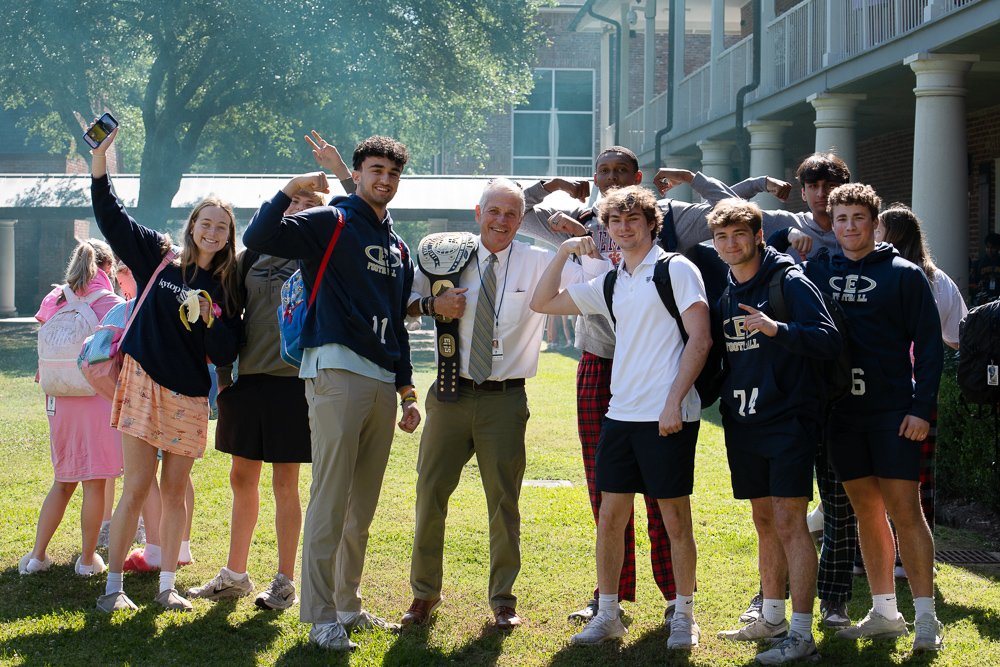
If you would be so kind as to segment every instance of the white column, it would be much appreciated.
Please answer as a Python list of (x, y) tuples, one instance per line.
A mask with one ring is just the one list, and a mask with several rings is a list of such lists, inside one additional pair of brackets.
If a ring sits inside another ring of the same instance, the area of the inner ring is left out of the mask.
[(17, 313), (15, 305), (15, 235), (14, 230), (15, 220), (0, 220), (0, 317), (16, 317)]
[[(785, 167), (783, 134), (786, 127), (791, 127), (794, 123), (787, 121), (750, 121), (745, 126), (750, 134), (750, 177), (771, 176), (779, 179), (783, 177)], [(753, 200), (766, 210), (771, 209), (784, 208), (784, 202), (768, 193), (762, 193), (755, 196)]]
[(735, 143), (731, 141), (702, 140), (696, 144), (702, 153), (702, 171), (705, 175), (714, 177), (730, 185), (733, 177), (733, 167), (732, 154)]
[(724, 94), (724, 81), (717, 68), (717, 63), (720, 55), (724, 49), (725, 21), (725, 0), (712, 0), (711, 11), (710, 78), (711, 101), (710, 105), (713, 115), (721, 111), (719, 107), (723, 104)]
[(937, 265), (955, 280), (964, 293), (968, 285), (968, 179), (965, 100), (965, 76), (974, 62), (979, 61), (979, 55), (921, 53), (906, 57), (903, 62), (916, 73), (912, 200), (912, 208), (922, 221), (926, 236)]
[(807, 101), (815, 108), (816, 116), (814, 123), (816, 129), (815, 152), (833, 152), (844, 160), (851, 172), (853, 178), (857, 178), (856, 115), (856, 108), (859, 102), (865, 100), (867, 96), (863, 94), (843, 94), (824, 93), (808, 96)]

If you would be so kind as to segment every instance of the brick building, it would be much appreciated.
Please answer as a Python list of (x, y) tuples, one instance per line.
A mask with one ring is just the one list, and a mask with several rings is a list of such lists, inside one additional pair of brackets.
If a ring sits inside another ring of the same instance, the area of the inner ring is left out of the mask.
[[(636, 151), (649, 178), (657, 161), (704, 171), (728, 181), (766, 173), (792, 180), (794, 165), (815, 150), (835, 150), (848, 162), (855, 179), (873, 184), (886, 203), (900, 201), (910, 204), (923, 220), (937, 263), (964, 288), (968, 280), (968, 259), (979, 254), (985, 233), (1000, 230), (1000, 193), (997, 186), (1000, 146), (1000, 0), (761, 0), (761, 19), (756, 31), (752, 1), (746, 0), (587, 0), (569, 26), (573, 30), (597, 33), (601, 40), (603, 91), (626, 102), (618, 115), (614, 102), (600, 106), (602, 144), (617, 140)], [(664, 73), (674, 63), (673, 109), (669, 107)], [(670, 53), (668, 25), (672, 12), (678, 36)], [(754, 40), (760, 45), (759, 77), (754, 77)], [(801, 211), (805, 206), (794, 194), (787, 206)], [(771, 208), (782, 204), (765, 194), (762, 203)], [(655, 54), (653, 68), (644, 64), (650, 50)], [(613, 75), (623, 74), (620, 95)], [(619, 40), (616, 25), (630, 27)], [(619, 47), (624, 57), (619, 62), (614, 55)]]

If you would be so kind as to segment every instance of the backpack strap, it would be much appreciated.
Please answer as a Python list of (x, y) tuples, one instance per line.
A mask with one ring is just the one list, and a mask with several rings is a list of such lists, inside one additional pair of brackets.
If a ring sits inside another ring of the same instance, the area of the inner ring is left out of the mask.
[(163, 257), (160, 263), (147, 282), (142, 294), (136, 302), (133, 308), (120, 338), (119, 349), (137, 316), (139, 309), (146, 298), (157, 278), (164, 268), (173, 261), (176, 256), (176, 253), (172, 247)]
[(786, 266), (779, 270), (772, 273), (768, 285), (768, 302), (770, 306), (772, 314), (777, 321), (788, 323), (789, 313), (786, 301), (784, 297), (783, 289), (785, 278), (796, 267), (794, 266)]
[(677, 252), (679, 242), (678, 239), (674, 221), (674, 215), (672, 205), (674, 200), (668, 199), (666, 204), (663, 208), (664, 217), (659, 237), (659, 245), (665, 250), (670, 253)]
[(322, 277), (326, 269), (333, 251), (345, 224), (343, 212), (339, 209), (334, 207), (338, 217), (335, 227), (319, 267), (313, 288), (310, 292), (307, 308), (311, 308), (317, 296)]
[(616, 325), (616, 319), (613, 310), (613, 294), (614, 288), (617, 278), (617, 268), (613, 268), (605, 274), (603, 285), (603, 293), (611, 318), (613, 329)]
[(661, 300), (669, 313), (677, 323), (683, 343), (687, 343), (689, 337), (684, 326), (676, 301), (669, 272), (669, 263), (680, 253), (669, 253), (666, 257), (658, 259), (654, 268), (653, 281)]

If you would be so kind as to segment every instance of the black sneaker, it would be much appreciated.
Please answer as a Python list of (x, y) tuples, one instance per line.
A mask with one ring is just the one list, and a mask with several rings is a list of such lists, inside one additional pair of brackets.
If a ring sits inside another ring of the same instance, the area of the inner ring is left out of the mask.
[(763, 602), (763, 598), (762, 593), (757, 593), (751, 600), (747, 609), (739, 618), (739, 622), (746, 624), (752, 623), (761, 617)]
[(849, 627), (852, 623), (848, 613), (846, 603), (840, 603), (821, 601), (820, 607), (821, 613), (821, 623), (824, 627), (837, 628)]

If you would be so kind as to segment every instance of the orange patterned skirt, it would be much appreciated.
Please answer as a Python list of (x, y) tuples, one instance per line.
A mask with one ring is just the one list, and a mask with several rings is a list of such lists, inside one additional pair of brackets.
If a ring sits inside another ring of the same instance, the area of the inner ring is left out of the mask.
[(116, 389), (112, 407), (111, 425), (122, 432), (145, 441), (151, 445), (167, 452), (200, 459), (206, 450), (209, 410), (208, 397), (189, 397), (162, 387), (149, 377), (136, 360), (126, 354)]

